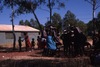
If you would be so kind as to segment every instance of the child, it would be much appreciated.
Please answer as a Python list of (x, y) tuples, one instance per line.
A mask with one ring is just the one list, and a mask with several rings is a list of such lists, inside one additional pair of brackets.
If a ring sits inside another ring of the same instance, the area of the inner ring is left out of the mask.
[(35, 43), (34, 38), (33, 37), (31, 43), (33, 49), (35, 45)]
[(21, 51), (21, 50), (22, 42), (21, 44), (22, 41), (20, 36), (18, 40), (19, 46), (19, 51)]

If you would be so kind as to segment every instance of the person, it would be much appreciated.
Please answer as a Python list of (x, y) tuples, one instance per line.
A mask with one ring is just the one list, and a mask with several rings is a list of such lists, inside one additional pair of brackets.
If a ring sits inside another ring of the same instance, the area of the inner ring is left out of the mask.
[[(47, 50), (44, 50), (44, 53), (46, 53), (47, 55), (49, 55), (49, 56), (54, 56), (56, 54), (56, 49), (57, 49), (56, 44), (53, 38), (53, 32), (51, 32), (50, 30), (47, 32), (47, 38), (46, 38), (46, 42), (47, 44), (46, 44)], [(46, 52), (45, 51), (46, 51)]]
[(79, 32), (80, 39), (79, 44), (80, 42), (80, 48), (81, 50), (80, 55), (83, 56), (85, 51), (84, 47), (87, 42), (87, 39), (85, 35), (81, 32), (80, 34)]
[(94, 46), (94, 53), (100, 53), (100, 31), (99, 29), (98, 34), (97, 36), (94, 36), (98, 38), (95, 45)]
[(26, 51), (28, 50), (28, 47), (31, 48), (31, 44), (27, 33), (26, 32), (24, 33), (25, 39)]
[(37, 36), (37, 44), (39, 50), (41, 47), (41, 37), (39, 36)]
[(18, 40), (19, 46), (19, 51), (23, 50), (21, 49), (22, 43), (21, 44), (22, 41), (20, 36)]
[(75, 51), (75, 56), (83, 56), (84, 54), (84, 46), (87, 40), (86, 36), (81, 32), (83, 31), (79, 31), (79, 28), (77, 27), (75, 27), (74, 31), (75, 29), (75, 47), (74, 45)]
[(35, 46), (35, 42), (33, 37), (31, 43), (33, 50)]
[(46, 43), (46, 39), (45, 38), (41, 40), (41, 49), (45, 49)]
[(65, 29), (64, 31), (60, 38), (61, 38), (64, 46), (64, 55), (68, 55), (68, 50), (69, 52), (68, 48), (69, 50), (70, 41), (69, 34)]

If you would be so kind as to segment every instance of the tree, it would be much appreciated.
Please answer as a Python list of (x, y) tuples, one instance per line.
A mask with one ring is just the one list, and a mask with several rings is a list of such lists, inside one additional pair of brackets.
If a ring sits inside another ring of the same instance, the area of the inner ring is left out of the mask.
[(99, 31), (100, 29), (100, 11), (97, 16), (97, 20), (96, 18), (97, 22), (96, 20), (96, 26)]
[(82, 21), (76, 18), (76, 17), (72, 12), (68, 10), (63, 19), (62, 25), (63, 29), (68, 29), (70, 27), (68, 26), (72, 26), (79, 27), (80, 28), (82, 32), (86, 33), (87, 25)]
[(93, 27), (92, 24), (92, 20), (88, 22), (87, 25), (87, 31), (88, 35), (92, 36)]
[[(39, 26), (36, 20), (32, 19), (30, 19), (31, 28), (32, 27), (38, 29), (39, 29)], [(42, 27), (42, 26), (41, 25), (41, 27)]]
[(68, 10), (63, 19), (62, 25), (63, 23), (62, 27), (63, 26), (65, 30), (67, 27), (69, 26), (67, 25), (76, 26), (77, 22), (76, 20), (76, 16), (70, 11)]
[(51, 24), (50, 20), (49, 22), (48, 20), (45, 24), (45, 27), (49, 27)]
[[(95, 30), (96, 31), (100, 30), (100, 11), (97, 16), (97, 18), (95, 18), (95, 20), (94, 24), (96, 25)], [(90, 20), (87, 24), (87, 32), (93, 34), (93, 20)]]
[[(4, 6), (9, 7), (12, 5), (18, 8), (15, 9), (16, 16), (17, 15), (28, 13), (32, 13), (34, 16), (36, 20), (39, 25), (40, 28), (39, 28), (42, 34), (42, 32), (41, 28), (42, 30), (41, 25), (35, 12), (35, 11), (37, 7), (45, 2), (45, 0), (2, 0), (2, 1), (4, 5)], [(13, 2), (13, 4), (10, 3)]]
[(92, 22), (93, 28), (93, 35), (92, 33), (93, 41), (93, 46), (95, 43), (95, 37), (96, 31), (95, 33), (96, 29), (95, 18), (95, 11), (99, 6), (100, 8), (99, 2), (100, 4), (100, 0), (84, 0), (86, 1), (92, 5), (92, 18), (93, 16), (92, 20), (93, 24)]
[(100, 11), (97, 16), (97, 20), (100, 21)]
[(19, 25), (24, 25), (24, 21), (22, 20), (20, 20), (19, 23)]
[(46, 4), (46, 5), (50, 10), (50, 21), (51, 23), (52, 10), (54, 7), (54, 5), (55, 7), (57, 2), (59, 5), (59, 7), (63, 7), (64, 5), (64, 3), (62, 3), (58, 0), (46, 0), (48, 1), (44, 0), (32, 0), (30, 1), (20, 1), (16, 4), (18, 4), (18, 6), (20, 6), (16, 11), (17, 14), (29, 13), (33, 13), (34, 16), (37, 21), (37, 23), (38, 23), (40, 28), (41, 34), (43, 34), (41, 25), (35, 12), (35, 11), (37, 8), (38, 7), (40, 6), (38, 5)]
[(87, 29), (87, 25), (82, 21), (78, 19), (77, 20), (77, 25), (75, 26), (78, 26), (83, 33), (84, 33), (88, 32), (86, 31)]
[(32, 13), (33, 14), (40, 28), (39, 27), (41, 34), (42, 35), (43, 35), (42, 28), (37, 16), (35, 12), (36, 8), (45, 1), (43, 0), (34, 0), (30, 1), (21, 1), (17, 2), (18, 6), (19, 6), (17, 10), (16, 11), (17, 14)]
[(57, 28), (58, 31), (61, 31), (62, 26), (61, 25), (61, 17), (58, 13), (54, 13), (52, 17), (52, 25)]
[(52, 10), (55, 8), (53, 7), (58, 5), (58, 7), (56, 8), (65, 7), (65, 4), (64, 3), (59, 1), (60, 0), (48, 0), (47, 7), (49, 8), (50, 14), (50, 22), (51, 24), (52, 16)]
[[(15, 11), (17, 15), (28, 13), (32, 13), (34, 16), (36, 20), (39, 25), (40, 28), (39, 28), (41, 32), (41, 34), (43, 34), (42, 30), (41, 25), (35, 12), (35, 11), (37, 8), (38, 7), (43, 4), (46, 4), (46, 7), (47, 5), (50, 10), (50, 18), (52, 14), (52, 10), (55, 5), (56, 7), (56, 3), (60, 4), (58, 5), (60, 6), (64, 6), (64, 4), (59, 0), (13, 0), (13, 3), (15, 3), (13, 5), (17, 7)], [(12, 1), (12, 0), (3, 0), (4, 2), (4, 6), (8, 6), (9, 7), (10, 2), (8, 1)]]
[[(4, 0), (0, 1), (2, 4), (3, 2), (3, 6), (6, 6), (10, 8), (11, 10), (12, 8), (12, 13), (10, 17), (11, 17), (12, 27), (13, 39), (14, 37), (13, 42), (13, 50), (15, 50), (16, 41), (16, 37), (14, 29), (14, 22), (15, 12), (14, 14), (15, 10), (14, 12), (14, 6), (16, 6), (16, 3), (15, 5), (14, 0)], [(8, 3), (9, 3), (9, 4), (8, 5)]]
[(28, 26), (31, 26), (30, 22), (27, 20), (25, 20), (24, 24)]
[[(100, 11), (97, 16), (97, 18), (95, 18), (95, 22), (94, 22), (96, 26), (95, 28), (95, 32), (96, 31), (100, 30)], [(90, 21), (89, 21), (87, 25), (89, 30), (92, 31), (93, 31), (93, 20), (92, 20)]]
[(52, 17), (52, 22), (48, 21), (46, 22), (48, 23), (45, 23), (46, 28), (47, 27), (51, 25), (57, 28), (58, 31), (61, 31), (62, 25), (61, 27), (62, 23), (61, 25), (61, 19), (62, 21), (60, 14), (56, 13), (54, 13)]
[(3, 7), (2, 2), (1, 0), (0, 2), (0, 11), (2, 12)]
[[(19, 25), (26, 25), (34, 28), (39, 29), (39, 25), (38, 25), (37, 21), (31, 18), (30, 20), (25, 20), (25, 22), (22, 20), (19, 21)], [(42, 30), (44, 26), (41, 24)]]
[[(62, 0), (45, 0), (45, 4), (43, 4), (47, 6), (48, 9), (44, 9), (45, 8), (39, 7), (39, 9), (47, 11), (50, 13), (49, 17), (50, 17), (49, 23), (52, 23), (52, 12), (53, 12), (53, 9), (60, 9), (60, 8), (64, 8), (65, 7), (65, 2), (64, 1), (66, 1), (66, 0), (63, 0), (63, 1)], [(49, 10), (48, 10), (49, 9)]]

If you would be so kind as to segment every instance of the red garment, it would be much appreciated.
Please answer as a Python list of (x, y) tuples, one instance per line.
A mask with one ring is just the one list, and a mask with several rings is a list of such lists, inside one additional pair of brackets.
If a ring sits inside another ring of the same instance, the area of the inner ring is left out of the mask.
[(25, 36), (25, 40), (28, 46), (31, 48), (31, 44), (28, 36), (28, 35)]

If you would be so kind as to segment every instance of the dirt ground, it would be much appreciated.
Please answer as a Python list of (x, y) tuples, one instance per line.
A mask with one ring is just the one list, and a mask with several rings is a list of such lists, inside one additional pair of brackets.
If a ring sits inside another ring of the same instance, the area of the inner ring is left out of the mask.
[(0, 60), (9, 59), (14, 58), (12, 57), (20, 56), (18, 57), (22, 56), (26, 56), (30, 57), (28, 56), (33, 57), (31, 56), (35, 57), (39, 57), (43, 54), (41, 54), (42, 50), (34, 50), (30, 51), (31, 50), (27, 51), (21, 51), (23, 52), (15, 51), (0, 51)]
[[(30, 50), (26, 51), (25, 52), (25, 48), (22, 49), (22, 52), (19, 52), (17, 48), (15, 51), (12, 51), (12, 48), (4, 48), (0, 47), (0, 60), (9, 59), (17, 56), (21, 57), (19, 56), (24, 56), (28, 57), (26, 56), (31, 57), (44, 57), (42, 56), (42, 52), (43, 50), (38, 49), (33, 49), (31, 52)], [(63, 55), (63, 51), (60, 55), (62, 57), (66, 57), (64, 56)], [(87, 41), (91, 44), (93, 42), (91, 41)]]
[[(62, 67), (63, 64), (63, 67), (69, 67), (69, 66), (72, 67), (72, 66), (75, 66), (76, 67), (77, 66), (77, 67), (82, 67), (82, 64), (83, 64), (83, 67), (92, 67), (90, 66), (90, 60), (89, 60), (89, 57), (86, 56), (83, 56), (83, 57), (75, 57), (75, 58), (69, 58), (63, 55), (63, 51), (60, 52), (60, 56), (58, 57), (58, 56), (48, 57), (48, 56), (42, 56), (42, 52), (44, 50), (38, 49), (37, 48), (32, 50), (25, 51), (25, 48), (22, 48), (22, 51), (20, 52), (18, 51), (18, 49), (15, 50), (15, 51), (12, 51), (12, 48), (2, 48), (2, 47), (0, 47), (0, 63), (1, 63), (1, 66), (0, 67), (11, 67), (11, 66), (14, 67), (15, 65), (13, 66), (13, 64), (17, 64), (17, 66), (16, 67), (22, 67), (23, 66), (23, 67), (26, 67), (26, 66), (24, 66), (25, 64), (28, 64), (29, 66), (27, 66), (27, 67), (37, 67), (37, 65), (42, 64), (39, 66), (38, 67), (41, 67), (44, 64), (44, 67), (45, 67), (45, 64), (47, 64), (48, 63), (49, 67), (50, 67), (50, 65), (54, 65), (54, 66), (51, 66), (51, 67), (58, 67), (59, 66), (59, 67)], [(30, 66), (30, 65), (33, 65), (33, 66)], [(75, 61), (74, 63), (73, 61)], [(34, 66), (35, 64), (36, 66)], [(88, 64), (89, 66), (87, 66)], [(26, 62), (28, 62), (26, 63)], [(37, 62), (39, 62), (37, 63)], [(79, 63), (79, 62), (81, 62)], [(23, 64), (23, 63), (25, 63)], [(5, 65), (6, 64), (6, 66)], [(56, 64), (56, 66), (55, 65)], [(7, 66), (7, 65), (9, 65)], [(20, 65), (18, 66), (18, 65)], [(21, 65), (23, 65), (21, 66)], [(68, 65), (70, 65), (68, 66)], [(75, 65), (77, 65), (75, 66)], [(43, 62), (43, 63), (42, 62)], [(59, 65), (60, 65), (60, 66)], [(48, 66), (47, 67), (48, 67)]]

